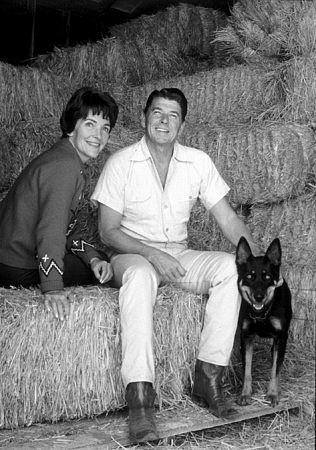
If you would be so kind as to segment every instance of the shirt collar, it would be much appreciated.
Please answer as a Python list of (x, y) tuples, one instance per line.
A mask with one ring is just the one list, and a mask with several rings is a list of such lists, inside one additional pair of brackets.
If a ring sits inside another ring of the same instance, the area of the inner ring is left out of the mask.
[[(135, 151), (131, 157), (131, 161), (144, 161), (151, 158), (150, 152), (146, 143), (145, 137), (144, 135), (140, 141), (138, 146), (137, 146)], [(178, 161), (185, 162), (191, 162), (193, 161), (191, 153), (187, 148), (181, 145), (177, 140), (174, 145), (174, 149), (173, 158)]]

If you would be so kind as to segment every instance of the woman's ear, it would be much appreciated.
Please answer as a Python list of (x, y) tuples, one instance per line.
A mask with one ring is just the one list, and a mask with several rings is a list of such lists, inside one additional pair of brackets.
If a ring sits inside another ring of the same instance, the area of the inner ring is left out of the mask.
[(145, 130), (146, 126), (146, 117), (144, 113), (145, 112), (142, 112), (141, 117), (141, 124), (142, 128), (144, 128)]

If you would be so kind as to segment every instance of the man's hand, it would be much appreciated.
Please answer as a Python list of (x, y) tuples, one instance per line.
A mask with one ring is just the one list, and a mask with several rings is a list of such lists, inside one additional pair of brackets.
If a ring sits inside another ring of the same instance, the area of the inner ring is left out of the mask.
[(61, 321), (67, 320), (69, 317), (71, 309), (71, 305), (73, 301), (72, 293), (67, 293), (61, 290), (59, 291), (49, 291), (44, 294), (44, 304), (47, 311), (52, 313), (55, 318)]
[(160, 276), (162, 281), (168, 282), (172, 282), (177, 280), (185, 275), (186, 271), (177, 259), (170, 255), (164, 252), (155, 249), (151, 254), (147, 256), (148, 261), (153, 265)]
[(111, 265), (107, 262), (96, 257), (95, 257), (91, 259), (90, 264), (91, 269), (93, 272), (95, 276), (99, 281), (102, 284), (110, 280), (113, 276), (113, 271)]

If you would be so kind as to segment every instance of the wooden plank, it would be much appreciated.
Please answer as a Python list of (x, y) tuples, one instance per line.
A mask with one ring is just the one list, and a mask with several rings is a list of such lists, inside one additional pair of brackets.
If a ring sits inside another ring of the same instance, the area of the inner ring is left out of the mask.
[[(128, 436), (128, 428), (127, 413), (123, 412), (90, 420), (83, 420), (74, 422), (60, 423), (53, 425), (42, 425), (29, 428), (36, 428), (32, 439), (31, 434), (26, 438), (20, 430), (15, 430), (19, 435), (15, 437), (15, 443), (5, 445), (5, 449), (28, 450), (61, 449), (77, 450), (82, 449), (113, 449), (123, 446), (131, 445)], [(236, 404), (232, 405), (236, 412), (227, 419), (216, 418), (205, 409), (194, 405), (190, 405), (182, 408), (173, 408), (157, 412), (156, 416), (159, 435), (160, 439), (163, 439), (190, 432), (205, 430), (258, 417), (277, 413), (286, 410), (294, 410), (300, 407), (299, 402), (292, 401), (280, 403), (277, 407), (273, 408), (261, 402), (256, 402), (250, 406), (241, 407)], [(4, 442), (7, 431), (0, 431), (0, 445)]]

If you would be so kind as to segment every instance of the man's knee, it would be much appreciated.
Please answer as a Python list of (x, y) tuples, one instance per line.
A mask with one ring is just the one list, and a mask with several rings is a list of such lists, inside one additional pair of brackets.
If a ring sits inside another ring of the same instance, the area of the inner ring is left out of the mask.
[(229, 280), (235, 280), (237, 283), (237, 269), (235, 261), (235, 256), (231, 254), (222, 252), (219, 259), (218, 264), (218, 269), (217, 273), (222, 281)]
[(135, 255), (136, 257), (130, 263), (124, 272), (122, 278), (122, 284), (126, 284), (129, 281), (134, 284), (152, 286), (158, 287), (158, 276), (153, 266), (147, 260), (147, 259), (139, 255)]

